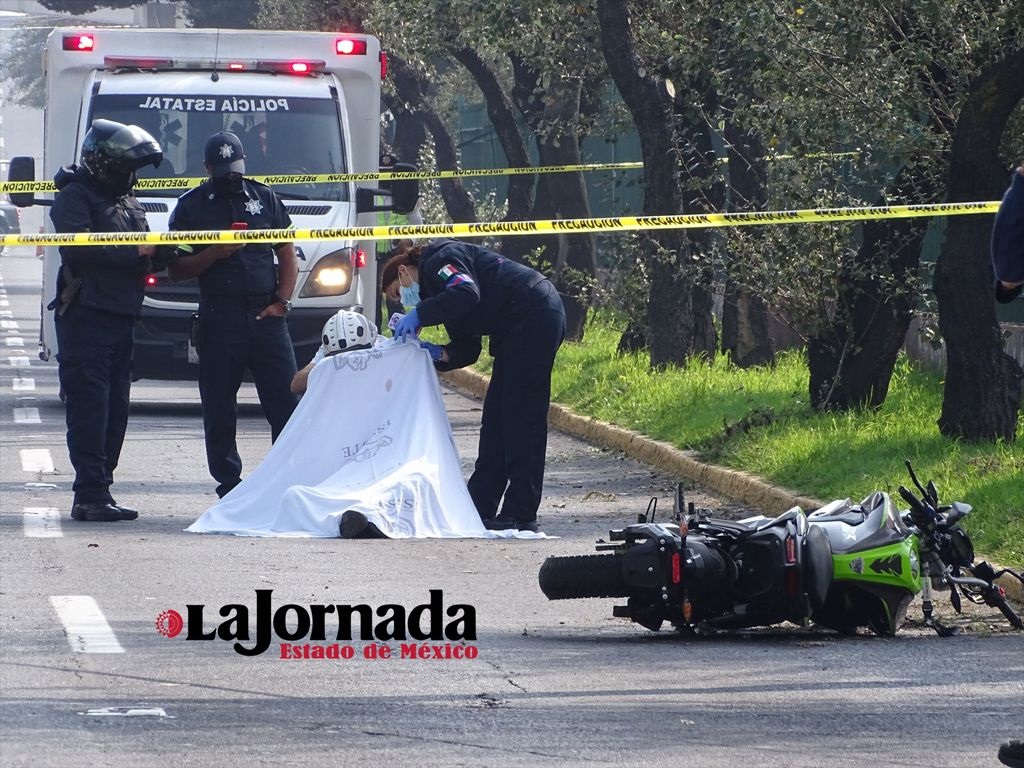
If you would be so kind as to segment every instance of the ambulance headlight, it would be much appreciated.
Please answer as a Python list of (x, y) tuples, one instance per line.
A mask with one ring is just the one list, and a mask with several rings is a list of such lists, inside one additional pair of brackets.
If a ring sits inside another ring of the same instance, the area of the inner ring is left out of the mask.
[(318, 260), (306, 280), (299, 294), (299, 298), (307, 298), (342, 295), (348, 292), (352, 283), (353, 267), (353, 248), (344, 248), (328, 254)]

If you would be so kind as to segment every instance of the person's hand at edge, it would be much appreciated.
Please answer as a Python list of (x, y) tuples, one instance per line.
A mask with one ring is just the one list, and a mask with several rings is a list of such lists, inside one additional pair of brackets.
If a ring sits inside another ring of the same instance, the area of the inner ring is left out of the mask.
[(394, 329), (394, 337), (399, 339), (411, 335), (415, 336), (420, 327), (417, 310), (414, 308), (403, 317), (396, 325)]
[(433, 361), (438, 362), (443, 361), (444, 349), (439, 345), (424, 341), (420, 341), (420, 346), (424, 349), (428, 351)]

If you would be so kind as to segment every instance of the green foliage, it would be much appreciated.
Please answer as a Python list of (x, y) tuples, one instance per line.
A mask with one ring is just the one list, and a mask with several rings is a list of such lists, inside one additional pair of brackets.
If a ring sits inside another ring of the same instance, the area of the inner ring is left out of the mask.
[[(46, 39), (54, 27), (18, 29), (0, 39), (0, 65), (10, 81), (10, 97), (13, 103), (37, 109), (45, 107), (45, 85), (42, 67), (43, 52)], [(272, 3), (277, 0), (181, 0), (185, 16), (191, 26), (197, 28), (249, 29), (255, 26), (258, 10), (261, 3)], [(50, 10), (74, 14), (85, 14), (104, 8), (130, 8), (145, 4), (145, 0), (41, 0), (41, 4)], [(73, 15), (56, 20), (55, 26), (70, 26), (80, 24), (81, 20)]]
[[(771, 152), (791, 157), (767, 163), (768, 209), (874, 205), (904, 167), (914, 167), (920, 186), (884, 200), (887, 204), (924, 203), (943, 200), (952, 129), (971, 76), (1022, 44), (1023, 5), (1009, 0), (936, 0), (890, 5), (864, 0), (845, 2), (749, 3), (726, 0), (711, 8), (682, 2), (630, 3), (634, 31), (645, 70), (673, 82), (685, 121), (723, 131), (727, 104), (731, 120), (760, 137)], [(805, 335), (817, 334), (833, 325), (837, 299), (853, 278), (873, 277), (882, 295), (906, 291), (916, 295), (926, 275), (895, 281), (884, 265), (855, 265), (859, 226), (740, 228), (715, 232), (706, 243), (704, 256), (713, 262), (712, 281), (719, 282), (726, 270)], [(728, 167), (706, 178), (688, 172), (686, 146), (681, 145), (683, 184), (689, 197), (714, 207), (714, 185), (729, 178)], [(1024, 107), (1006, 127), (1004, 153), (1009, 168), (1024, 158)], [(856, 150), (855, 158), (831, 155)]]
[(709, 364), (692, 364), (685, 368), (652, 372), (646, 358), (637, 354), (618, 355), (616, 349), (622, 326), (604, 315), (589, 325), (584, 343), (563, 345), (555, 364), (552, 399), (580, 413), (633, 429), (681, 448), (697, 451), (711, 461), (753, 473), (772, 482), (822, 500), (848, 497), (859, 500), (875, 489), (895, 493), (898, 485), (908, 482), (902, 460), (911, 459), (920, 477), (934, 480), (944, 500), (964, 500), (975, 508), (967, 524), (979, 550), (1005, 563), (1024, 564), (1024, 447), (1019, 444), (963, 444), (942, 439), (933, 426), (941, 408), (941, 380), (901, 357), (883, 410), (824, 415), (811, 409), (806, 398), (807, 370), (801, 352), (782, 353), (775, 368), (736, 369), (721, 355)]
[(46, 39), (51, 30), (50, 28), (20, 30), (8, 35), (4, 35), (3, 45), (0, 49), (0, 67), (8, 74), (10, 88), (9, 97), (13, 103), (41, 110), (45, 104), (45, 89), (41, 64)]

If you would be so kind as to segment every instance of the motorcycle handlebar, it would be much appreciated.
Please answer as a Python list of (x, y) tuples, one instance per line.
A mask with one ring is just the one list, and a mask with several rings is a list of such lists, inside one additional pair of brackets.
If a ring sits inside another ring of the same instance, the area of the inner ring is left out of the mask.
[(950, 574), (947, 577), (950, 582), (965, 589), (965, 594), (979, 594), (987, 605), (998, 608), (1011, 625), (1017, 629), (1024, 629), (1024, 622), (1007, 602), (1004, 591), (992, 581), (984, 577), (991, 573), (995, 575), (989, 568), (987, 573), (983, 571), (980, 579), (978, 574), (973, 577), (957, 577)]
[(994, 600), (995, 608), (996, 606), (1015, 629), (1024, 629), (1024, 622), (1013, 610), (1009, 605), (1004, 597), (1000, 596)]

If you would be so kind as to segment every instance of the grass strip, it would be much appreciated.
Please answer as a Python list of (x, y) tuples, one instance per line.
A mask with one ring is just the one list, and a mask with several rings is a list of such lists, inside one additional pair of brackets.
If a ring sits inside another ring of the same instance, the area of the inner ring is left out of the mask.
[[(1024, 566), (1024, 447), (1019, 443), (969, 443), (945, 439), (936, 427), (942, 403), (942, 377), (900, 355), (883, 408), (828, 414), (814, 411), (807, 401), (808, 371), (802, 351), (781, 352), (774, 368), (735, 369), (723, 355), (708, 363), (692, 362), (685, 368), (651, 371), (646, 353), (619, 355), (616, 350), (621, 332), (610, 319), (599, 316), (588, 324), (584, 342), (562, 345), (552, 378), (552, 400), (579, 412), (697, 452), (706, 461), (752, 473), (803, 494), (825, 500), (848, 497), (858, 501), (877, 489), (897, 497), (897, 486), (910, 483), (903, 461), (910, 458), (921, 481), (934, 480), (943, 502), (964, 501), (974, 507), (965, 524), (979, 552), (1005, 565)], [(489, 373), (490, 360), (485, 354), (475, 368)]]

